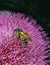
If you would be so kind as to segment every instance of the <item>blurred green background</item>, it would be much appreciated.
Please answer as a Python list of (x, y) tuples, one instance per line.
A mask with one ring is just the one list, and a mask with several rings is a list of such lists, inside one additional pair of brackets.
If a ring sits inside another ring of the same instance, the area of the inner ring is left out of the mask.
[(0, 0), (0, 10), (6, 10), (11, 11), (15, 12), (13, 11), (17, 12), (21, 12), (27, 15), (28, 16), (30, 16), (38, 21), (36, 22), (39, 23), (44, 29), (45, 30), (49, 33), (48, 37), (49, 35), (50, 37), (50, 0)]

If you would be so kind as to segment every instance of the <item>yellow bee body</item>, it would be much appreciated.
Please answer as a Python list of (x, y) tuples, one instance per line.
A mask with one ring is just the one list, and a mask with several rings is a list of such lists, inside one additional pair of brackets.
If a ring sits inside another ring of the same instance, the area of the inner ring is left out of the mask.
[(28, 33), (24, 32), (23, 31), (19, 29), (16, 29), (14, 30), (16, 34), (17, 34), (19, 38), (21, 38), (24, 44), (26, 45), (28, 42), (29, 41), (31, 41), (30, 35)]
[(31, 40), (30, 35), (29, 34), (25, 32), (21, 32), (20, 35), (21, 33), (20, 38), (23, 39)]

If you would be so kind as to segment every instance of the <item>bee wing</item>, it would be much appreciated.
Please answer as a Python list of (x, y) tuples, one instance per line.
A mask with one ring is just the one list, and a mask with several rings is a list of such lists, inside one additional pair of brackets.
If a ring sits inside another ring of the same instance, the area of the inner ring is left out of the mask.
[(25, 32), (25, 36), (26, 35), (28, 40), (32, 41), (30, 34), (29, 34)]

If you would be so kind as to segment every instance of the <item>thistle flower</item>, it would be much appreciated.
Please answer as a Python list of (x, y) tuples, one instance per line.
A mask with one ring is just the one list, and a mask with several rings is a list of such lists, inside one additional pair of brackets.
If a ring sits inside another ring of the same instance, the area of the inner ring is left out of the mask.
[[(49, 37), (48, 39), (47, 34), (39, 24), (37, 24), (36, 20), (35, 20), (30, 17), (26, 17), (24, 14), (20, 13), (16, 13), (18, 14), (6, 11), (2, 11), (4, 12), (0, 12), (0, 63), (3, 65), (48, 65), (48, 64), (50, 60), (46, 60), (47, 57), (50, 56), (49, 54), (49, 50), (46, 49), (50, 48), (49, 41)], [(31, 40), (32, 41), (29, 41), (27, 45), (23, 45), (22, 42), (23, 41), (19, 38), (18, 37), (14, 31), (16, 29), (20, 29), (25, 32), (29, 34), (30, 34)]]

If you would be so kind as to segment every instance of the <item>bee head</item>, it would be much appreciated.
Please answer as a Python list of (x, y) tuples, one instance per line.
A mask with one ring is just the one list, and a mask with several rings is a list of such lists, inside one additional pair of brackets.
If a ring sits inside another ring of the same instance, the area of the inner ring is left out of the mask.
[(19, 33), (23, 31), (22, 30), (17, 28), (18, 29), (14, 29), (14, 31), (17, 35), (21, 34)]

